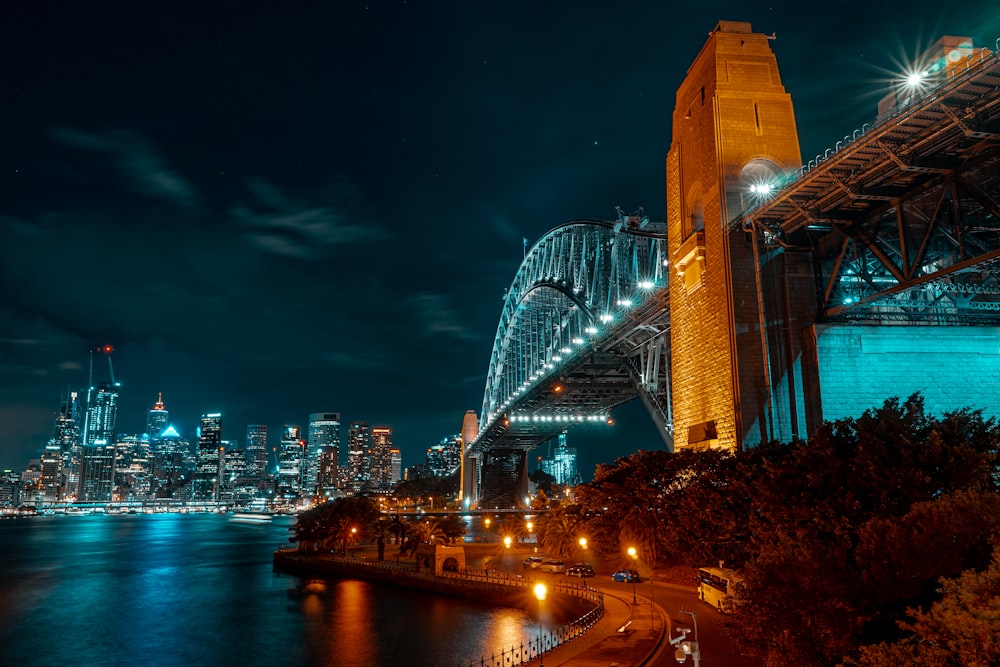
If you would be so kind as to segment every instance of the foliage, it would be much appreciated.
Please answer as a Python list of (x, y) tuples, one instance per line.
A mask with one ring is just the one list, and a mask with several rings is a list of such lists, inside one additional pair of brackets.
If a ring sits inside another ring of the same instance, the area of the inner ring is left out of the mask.
[(423, 498), (437, 507), (445, 507), (447, 500), (456, 498), (460, 484), (459, 472), (445, 477), (426, 477), (414, 480), (409, 480), (399, 483), (393, 493), (394, 497), (398, 499), (409, 498), (418, 499)]
[(955, 579), (944, 579), (940, 582), (942, 590), (941, 598), (926, 611), (909, 609), (911, 621), (901, 623), (901, 627), (911, 634), (895, 642), (862, 647), (857, 658), (846, 662), (853, 667), (877, 667), (883, 665), (909, 665), (915, 667), (984, 667), (1000, 664), (1000, 549), (995, 545), (990, 566), (983, 571), (968, 570)]
[[(433, 544), (447, 544), (448, 538), (440, 523), (436, 520), (432, 519), (427, 520), (414, 522), (410, 527), (408, 535), (416, 544), (422, 543)], [(414, 553), (416, 545), (412, 546)]]
[(865, 642), (890, 638), (895, 632), (895, 622), (907, 605), (929, 603), (938, 577), (955, 575), (964, 567), (984, 567), (988, 535), (1000, 522), (1000, 510), (993, 482), (998, 431), (992, 420), (984, 421), (978, 412), (962, 411), (935, 419), (925, 413), (922, 397), (915, 395), (902, 403), (893, 398), (855, 420), (844, 420), (823, 427), (809, 442), (798, 444), (767, 458), (761, 479), (750, 488), (753, 497), (751, 557), (743, 568), (746, 604), (734, 619), (741, 635), (751, 643), (768, 646), (773, 655), (781, 655), (789, 665), (830, 665)]
[(456, 539), (462, 537), (467, 534), (467, 526), (464, 520), (458, 516), (453, 515), (449, 515), (439, 519), (438, 523), (449, 544), (454, 543)]
[(300, 543), (300, 549), (312, 550), (319, 549), (329, 551), (339, 544), (344, 554), (349, 543), (362, 538), (367, 532), (372, 532), (380, 516), (377, 507), (367, 498), (359, 497), (339, 498), (332, 502), (319, 505), (300, 514), (295, 525), (291, 528), (293, 535), (289, 540)]
[(537, 540), (544, 550), (560, 558), (568, 558), (577, 550), (580, 533), (580, 529), (583, 523), (580, 514), (574, 508), (566, 507), (560, 507), (540, 516), (536, 522)]
[[(772, 444), (733, 454), (709, 451), (641, 452), (598, 467), (593, 482), (576, 488), (577, 513), (552, 513), (540, 524), (539, 537), (552, 550), (573, 543), (573, 534), (582, 529), (611, 553), (635, 546), (646, 564), (681, 562), (695, 567), (722, 560), (742, 571), (742, 605), (730, 619), (731, 629), (750, 647), (765, 647), (774, 665), (831, 665), (849, 655), (876, 655), (877, 647), (857, 653), (861, 645), (884, 642), (886, 660), (926, 651), (929, 640), (907, 639), (929, 623), (919, 610), (930, 609), (940, 595), (939, 579), (982, 570), (990, 564), (990, 537), (1000, 529), (997, 456), (1000, 429), (994, 419), (985, 420), (980, 411), (964, 409), (937, 418), (927, 413), (922, 396), (915, 394), (904, 401), (894, 398), (858, 417), (822, 425), (808, 442)], [(921, 623), (899, 626), (908, 609)], [(969, 601), (971, 614), (989, 615)]]

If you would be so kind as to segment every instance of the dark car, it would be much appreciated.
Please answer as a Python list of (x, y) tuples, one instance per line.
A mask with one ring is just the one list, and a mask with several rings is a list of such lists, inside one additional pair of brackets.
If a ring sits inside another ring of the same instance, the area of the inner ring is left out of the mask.
[(565, 573), (568, 576), (576, 576), (581, 578), (586, 577), (594, 577), (594, 571), (591, 565), (583, 563), (577, 563), (566, 568)]
[(544, 559), (542, 557), (533, 556), (526, 558), (522, 561), (522, 565), (524, 569), (536, 569), (540, 566)]
[(612, 577), (613, 581), (629, 583), (640, 581), (640, 576), (637, 571), (630, 569), (623, 569), (613, 573)]

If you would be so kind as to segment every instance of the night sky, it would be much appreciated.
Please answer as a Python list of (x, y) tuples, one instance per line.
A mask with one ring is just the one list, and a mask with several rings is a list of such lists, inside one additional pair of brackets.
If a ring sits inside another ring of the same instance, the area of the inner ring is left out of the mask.
[[(247, 423), (269, 424), (274, 446), (282, 423), (306, 424), (309, 412), (339, 411), (344, 419), (391, 426), (405, 466), (423, 461), (424, 449), (459, 430), (465, 410), (479, 410), (503, 293), (522, 260), (523, 246), (566, 220), (615, 217), (615, 205), (665, 219), (664, 169), (676, 88), (719, 19), (749, 21), (756, 32), (771, 34), (782, 78), (795, 106), (803, 157), (807, 161), (874, 117), (878, 98), (905, 63), (943, 34), (967, 35), (992, 48), (1000, 34), (1000, 10), (995, 2), (950, 3), (900, 2), (459, 2), (3, 2), (0, 15), (0, 467), (22, 469), (49, 439), (62, 393), (87, 385), (88, 350), (109, 343), (120, 388), (119, 433), (140, 433), (159, 391), (178, 429), (191, 436), (203, 411), (224, 413), (224, 438), (242, 445)], [(571, 435), (585, 480), (598, 462), (661, 445), (640, 405), (621, 408), (610, 433)], [(94, 380), (107, 379), (107, 360), (96, 357)]]

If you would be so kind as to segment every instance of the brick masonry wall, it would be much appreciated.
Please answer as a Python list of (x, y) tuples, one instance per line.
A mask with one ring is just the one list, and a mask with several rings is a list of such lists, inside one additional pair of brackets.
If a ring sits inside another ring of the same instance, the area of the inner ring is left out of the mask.
[(1000, 418), (1000, 327), (816, 325), (817, 353), (823, 402), (823, 418), (828, 421), (860, 415), (864, 410), (881, 405), (885, 399), (894, 396), (904, 399), (916, 391), (922, 392), (929, 412), (936, 415), (966, 407), (983, 410), (985, 416)]
[[(699, 425), (714, 422), (717, 446), (735, 448), (741, 445), (747, 415), (760, 415), (768, 392), (760, 384), (763, 349), (759, 332), (752, 248), (745, 239), (728, 231), (728, 220), (748, 203), (742, 199), (747, 185), (739, 180), (748, 161), (765, 159), (786, 170), (801, 165), (791, 100), (780, 84), (776, 60), (765, 35), (751, 33), (749, 24), (732, 24), (713, 32), (677, 92), (672, 142), (667, 162), (667, 213), (670, 260), (672, 390), (676, 448), (689, 447), (689, 431), (696, 434)], [(697, 231), (691, 212), (703, 210), (704, 231), (703, 262), (689, 262), (692, 237)]]

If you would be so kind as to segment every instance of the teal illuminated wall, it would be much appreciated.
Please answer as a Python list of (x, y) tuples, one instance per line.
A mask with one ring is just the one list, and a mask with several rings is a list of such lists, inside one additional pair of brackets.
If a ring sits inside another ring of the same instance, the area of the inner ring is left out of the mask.
[(881, 405), (887, 397), (895, 396), (904, 399), (916, 391), (922, 392), (928, 412), (935, 415), (965, 407), (983, 410), (984, 416), (1000, 418), (1000, 327), (816, 325), (817, 352), (822, 400), (823, 419), (827, 421), (858, 416), (866, 409)]

